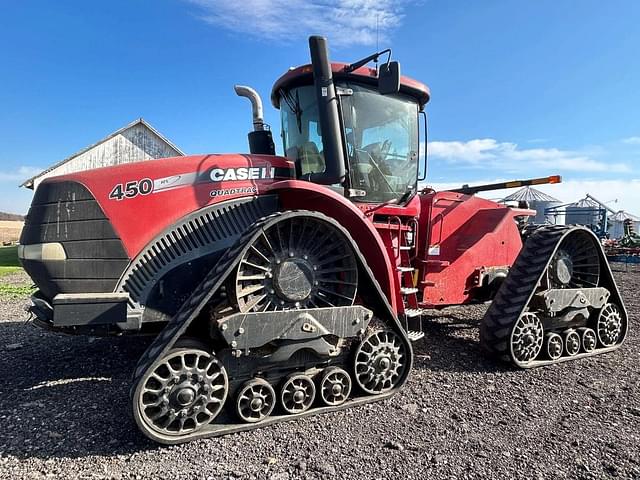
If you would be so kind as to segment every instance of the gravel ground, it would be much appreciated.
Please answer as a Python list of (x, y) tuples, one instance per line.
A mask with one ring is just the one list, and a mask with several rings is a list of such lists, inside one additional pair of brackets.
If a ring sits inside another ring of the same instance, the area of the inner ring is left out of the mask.
[[(144, 338), (94, 339), (56, 335), (25, 324), (24, 300), (0, 300), (0, 478), (266, 478), (282, 480), (292, 478), (640, 478), (639, 308), (640, 268), (621, 266), (615, 274), (630, 313), (631, 331), (624, 347), (608, 355), (529, 371), (518, 371), (483, 358), (479, 350), (477, 324), (485, 308), (476, 306), (446, 310), (426, 326), (427, 337), (416, 346), (416, 363), (406, 388), (391, 400), (215, 439), (203, 440), (172, 447), (157, 446), (140, 435), (128, 415), (128, 390), (131, 371), (150, 340)], [(21, 273), (0, 280), (19, 283), (28, 281)]]

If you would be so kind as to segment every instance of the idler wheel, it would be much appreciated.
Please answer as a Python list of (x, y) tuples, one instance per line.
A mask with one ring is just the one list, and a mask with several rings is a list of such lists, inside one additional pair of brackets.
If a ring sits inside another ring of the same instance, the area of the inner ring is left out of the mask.
[(569, 329), (564, 332), (565, 351), (568, 356), (574, 356), (578, 354), (580, 350), (581, 346), (581, 338), (577, 331), (572, 329)]
[[(228, 391), (228, 379), (224, 366), (215, 356), (205, 350), (206, 346), (201, 348), (186, 346), (173, 349), (157, 363), (155, 368), (142, 380), (143, 384), (137, 403), (140, 419), (155, 431), (168, 436), (179, 436), (189, 434), (197, 431), (215, 419), (224, 405)], [(195, 341), (190, 343), (197, 345)]]
[(248, 423), (257, 423), (263, 420), (272, 413), (275, 403), (275, 392), (272, 386), (266, 380), (259, 378), (255, 378), (245, 383), (238, 393), (236, 401), (236, 412), (240, 419)]
[(325, 369), (322, 375), (319, 387), (321, 400), (325, 404), (331, 406), (336, 406), (345, 402), (350, 395), (352, 382), (348, 372), (338, 367), (330, 367)]
[(616, 345), (619, 341), (622, 335), (623, 329), (623, 321), (622, 316), (617, 306), (611, 303), (607, 303), (602, 308), (598, 316), (596, 332), (598, 340), (603, 347), (610, 347)]
[(518, 320), (514, 326), (511, 335), (510, 344), (512, 356), (518, 365), (525, 365), (536, 359), (542, 349), (544, 338), (544, 334), (542, 322), (534, 313), (525, 312)]
[(559, 359), (562, 355), (564, 350), (564, 343), (562, 337), (556, 333), (550, 332), (545, 335), (545, 352), (547, 356), (550, 360), (555, 360)]
[(406, 368), (406, 362), (407, 358), (404, 344), (396, 333), (390, 330), (377, 330), (366, 336), (356, 351), (354, 363), (355, 379), (358, 386), (368, 394), (381, 394), (394, 388), (402, 377)]
[(294, 414), (301, 413), (305, 411), (312, 405), (315, 398), (315, 385), (311, 378), (302, 374), (295, 374), (288, 377), (282, 387), (280, 398), (281, 406), (287, 413)]
[(584, 352), (588, 353), (592, 353), (596, 349), (597, 345), (597, 337), (596, 333), (593, 329), (584, 327), (577, 330), (580, 333), (582, 346)]

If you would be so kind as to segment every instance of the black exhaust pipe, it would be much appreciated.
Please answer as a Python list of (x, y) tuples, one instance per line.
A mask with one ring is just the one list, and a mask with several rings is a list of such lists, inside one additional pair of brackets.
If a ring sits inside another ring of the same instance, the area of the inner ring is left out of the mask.
[(312, 173), (306, 176), (309, 181), (316, 183), (329, 185), (338, 183), (342, 184), (345, 177), (345, 160), (337, 97), (332, 75), (326, 38), (319, 36), (310, 36), (309, 41), (310, 53), (318, 106), (320, 127), (322, 136), (325, 165), (325, 171), (321, 173)]

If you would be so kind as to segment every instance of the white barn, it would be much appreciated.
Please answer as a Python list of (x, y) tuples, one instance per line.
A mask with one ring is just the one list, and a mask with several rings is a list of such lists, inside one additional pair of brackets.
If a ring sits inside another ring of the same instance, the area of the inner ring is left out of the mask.
[(141, 117), (96, 143), (55, 164), (27, 180), (21, 185), (34, 190), (43, 179), (50, 177), (97, 168), (154, 159), (181, 156), (185, 156), (181, 150), (156, 130)]

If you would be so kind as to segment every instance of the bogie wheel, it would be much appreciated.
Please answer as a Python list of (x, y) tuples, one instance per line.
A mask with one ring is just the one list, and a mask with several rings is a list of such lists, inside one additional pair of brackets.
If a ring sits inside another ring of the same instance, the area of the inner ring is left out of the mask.
[(141, 421), (154, 430), (164, 435), (177, 437), (195, 432), (214, 420), (224, 405), (228, 392), (228, 378), (224, 367), (214, 354), (208, 352), (206, 346), (196, 341), (180, 341), (156, 365), (141, 381), (143, 386), (139, 391), (138, 398), (134, 398)]
[(590, 328), (583, 327), (578, 330), (580, 334), (582, 347), (585, 353), (590, 353), (596, 350), (597, 344), (597, 336), (594, 330)]
[(550, 284), (551, 288), (589, 288), (598, 286), (600, 275), (600, 266), (599, 247), (590, 233), (583, 231), (576, 231), (568, 235), (561, 243), (551, 261), (548, 270)]
[(623, 318), (616, 304), (610, 303), (606, 303), (602, 308), (598, 315), (596, 331), (599, 343), (604, 347), (610, 347), (616, 345), (620, 340), (623, 333)]
[(544, 338), (544, 334), (542, 322), (534, 313), (526, 312), (517, 321), (512, 330), (510, 341), (510, 346), (512, 357), (516, 364), (520, 366), (524, 366), (535, 360), (542, 348)]
[(241, 420), (248, 423), (257, 423), (263, 420), (272, 413), (275, 403), (275, 392), (272, 386), (264, 379), (256, 378), (245, 383), (237, 394), (236, 405), (236, 412)]
[(355, 299), (358, 279), (358, 271), (356, 259), (349, 242), (341, 232), (332, 225), (315, 217), (299, 216), (282, 220), (272, 225), (263, 232), (244, 253), (239, 264), (232, 290), (240, 312), (249, 312), (344, 306), (352, 305)]
[(308, 376), (301, 374), (293, 374), (286, 379), (282, 387), (280, 398), (282, 408), (288, 413), (292, 414), (301, 413), (305, 411), (312, 405), (315, 398), (315, 386), (313, 380)]
[(370, 394), (380, 394), (393, 389), (402, 377), (407, 366), (407, 357), (404, 344), (395, 332), (386, 329), (375, 331), (366, 336), (356, 350), (354, 363), (355, 381), (362, 390)]
[(578, 354), (580, 350), (581, 346), (581, 338), (577, 331), (572, 329), (567, 329), (564, 333), (565, 352), (566, 352), (568, 356), (574, 356)]
[(561, 336), (556, 333), (550, 332), (545, 335), (545, 352), (547, 357), (551, 360), (555, 360), (559, 359), (562, 355), (564, 350), (564, 343)]
[(352, 382), (348, 372), (341, 368), (337, 367), (329, 367), (323, 371), (319, 385), (320, 395), (322, 402), (327, 405), (332, 406), (340, 405), (346, 401), (350, 395)]

